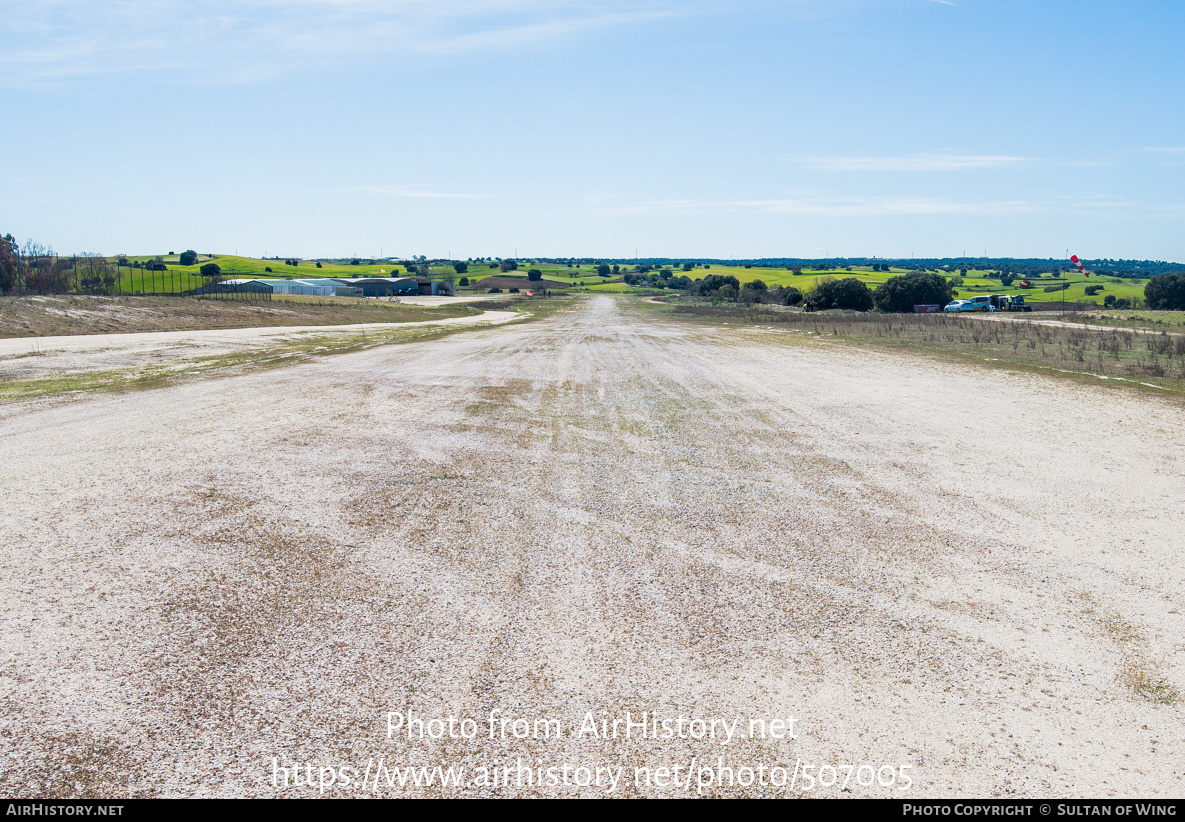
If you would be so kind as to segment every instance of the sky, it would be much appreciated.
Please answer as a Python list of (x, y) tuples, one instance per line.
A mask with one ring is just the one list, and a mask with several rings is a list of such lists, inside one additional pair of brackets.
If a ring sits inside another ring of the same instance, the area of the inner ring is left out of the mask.
[(0, 232), (48, 244), (61, 253), (143, 254), (185, 250), (258, 256), (599, 257), (733, 258), (871, 256), (1065, 257), (1185, 260), (1185, 63), (1180, 54), (1185, 5), (1177, 0), (679, 0), (112, 0), (0, 0), (0, 158)]

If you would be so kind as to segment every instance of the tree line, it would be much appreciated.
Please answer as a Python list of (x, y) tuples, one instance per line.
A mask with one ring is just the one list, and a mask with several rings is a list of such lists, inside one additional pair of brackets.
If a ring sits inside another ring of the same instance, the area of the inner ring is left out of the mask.
[(72, 257), (60, 257), (49, 247), (31, 240), (21, 246), (10, 233), (0, 237), (0, 294), (17, 295), (28, 293), (47, 294), (82, 293), (101, 293), (117, 285), (118, 271), (105, 256), (94, 254), (83, 254)]
[[(742, 283), (733, 275), (711, 274), (681, 286), (686, 295), (716, 302), (761, 303), (795, 306), (806, 303), (815, 310), (842, 309), (865, 312), (875, 309), (885, 313), (911, 313), (916, 305), (947, 305), (952, 301), (955, 287), (962, 283), (958, 277), (949, 278), (933, 272), (913, 271), (890, 278), (874, 289), (855, 277), (844, 278), (824, 277), (807, 293), (793, 286), (770, 286), (760, 279)], [(1145, 301), (1148, 308), (1156, 310), (1185, 310), (1185, 272), (1170, 272), (1153, 276), (1144, 287)], [(1119, 308), (1128, 307), (1128, 300), (1108, 295), (1104, 305)], [(1066, 284), (1060, 284), (1054, 288), (1063, 289)], [(1093, 286), (1094, 293), (1102, 286)]]

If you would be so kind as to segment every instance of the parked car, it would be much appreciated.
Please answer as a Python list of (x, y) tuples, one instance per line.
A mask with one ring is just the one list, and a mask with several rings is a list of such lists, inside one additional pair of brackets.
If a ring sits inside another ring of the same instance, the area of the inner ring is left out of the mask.
[(970, 299), (970, 307), (964, 310), (986, 312), (993, 312), (997, 310), (992, 303), (992, 295), (976, 295)]
[(943, 311), (947, 313), (956, 313), (973, 310), (972, 309), (970, 301), (959, 299), (960, 300), (955, 300), (945, 306)]

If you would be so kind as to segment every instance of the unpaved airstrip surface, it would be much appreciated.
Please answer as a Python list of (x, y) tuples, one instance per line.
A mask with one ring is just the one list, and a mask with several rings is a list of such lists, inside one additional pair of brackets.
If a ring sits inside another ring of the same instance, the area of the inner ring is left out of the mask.
[[(649, 310), (597, 296), (545, 319), (331, 357), (292, 367), (116, 395), (0, 407), (0, 795), (308, 796), (369, 795), (1180, 796), (1185, 793), (1185, 615), (1185, 438), (1180, 405), (1146, 395), (812, 341), (797, 334), (664, 321)], [(439, 739), (388, 738), (388, 712), (458, 722)], [(627, 712), (659, 719), (655, 737), (578, 734), (589, 713), (605, 732)], [(497, 717), (558, 722), (562, 737), (518, 739)], [(406, 766), (455, 767), (459, 786), (416, 785)], [(794, 739), (760, 738), (749, 720), (793, 717)], [(740, 719), (733, 738), (704, 736), (708, 722)], [(490, 781), (509, 762), (509, 785)]]

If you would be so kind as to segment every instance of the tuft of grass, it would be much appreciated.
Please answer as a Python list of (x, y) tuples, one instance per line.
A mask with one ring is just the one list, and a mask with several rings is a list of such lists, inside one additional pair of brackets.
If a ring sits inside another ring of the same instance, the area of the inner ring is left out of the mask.
[(919, 315), (842, 312), (804, 312), (771, 305), (641, 304), (648, 310), (664, 312), (673, 317), (702, 322), (726, 323), (732, 327), (774, 327), (799, 333), (787, 337), (857, 343), (868, 347), (966, 358), (994, 366), (1071, 377), (1107, 385), (1157, 389), (1160, 395), (1185, 393), (1185, 335), (1138, 334), (1131, 330), (1115, 328), (1097, 329), (1041, 324), (1018, 318), (999, 321), (954, 314)]
[(1143, 639), (1138, 629), (1128, 621), (1117, 615), (1112, 614), (1102, 619), (1102, 626), (1110, 635), (1115, 642), (1132, 642)]
[(1120, 671), (1120, 677), (1124, 684), (1137, 695), (1156, 703), (1169, 705), (1176, 704), (1180, 699), (1180, 691), (1165, 677), (1155, 670), (1151, 670), (1137, 662), (1131, 662)]

